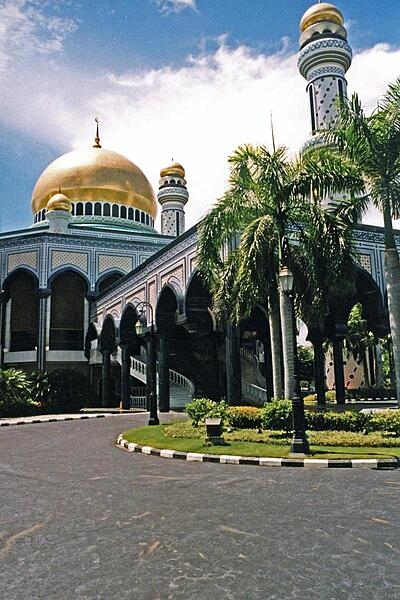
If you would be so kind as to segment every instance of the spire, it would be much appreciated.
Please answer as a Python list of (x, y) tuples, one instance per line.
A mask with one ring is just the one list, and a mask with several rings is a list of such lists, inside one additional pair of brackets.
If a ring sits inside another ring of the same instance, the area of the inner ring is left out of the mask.
[(101, 148), (100, 142), (99, 131), (99, 118), (97, 117), (95, 118), (96, 126), (96, 132), (95, 143), (93, 146), (93, 148)]
[(271, 110), (270, 114), (270, 118), (271, 134), (272, 139), (273, 151), (275, 154), (276, 150), (275, 139), (273, 123), (273, 115)]

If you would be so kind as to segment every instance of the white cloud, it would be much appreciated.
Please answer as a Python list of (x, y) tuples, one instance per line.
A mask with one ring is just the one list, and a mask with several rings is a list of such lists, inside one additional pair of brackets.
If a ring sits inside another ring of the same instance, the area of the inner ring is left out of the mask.
[(197, 11), (196, 0), (154, 0), (156, 5), (162, 13), (166, 14), (175, 13), (179, 12), (187, 8), (190, 8)]
[(46, 54), (60, 51), (65, 37), (75, 29), (76, 25), (73, 19), (61, 18), (52, 13), (59, 1), (55, 0), (51, 2), (34, 0), (6, 0), (0, 4), (0, 75), (4, 72), (12, 59), (13, 63), (19, 58), (28, 56), (32, 54)]
[[(294, 153), (309, 134), (309, 114), (306, 84), (297, 71), (297, 56), (282, 53), (270, 54), (258, 53), (244, 46), (231, 49), (221, 37), (216, 50), (190, 57), (184, 66), (118, 74), (108, 73), (95, 78), (87, 73), (65, 71), (53, 65), (38, 63), (33, 71), (19, 69), (19, 78), (6, 76), (0, 98), (0, 116), (7, 124), (27, 131), (32, 138), (54, 142), (55, 155), (91, 143), (94, 136), (94, 116), (99, 115), (101, 119), (100, 131), (103, 145), (126, 155), (144, 171), (157, 190), (160, 167), (168, 165), (172, 158), (182, 163), (186, 170), (190, 200), (186, 207), (187, 225), (195, 223), (225, 190), (228, 171), (227, 158), (239, 144), (246, 142), (271, 144), (270, 112), (273, 116), (276, 143), (287, 145)], [(389, 82), (397, 78), (400, 61), (400, 50), (378, 45), (357, 55), (348, 74), (351, 89), (357, 89), (369, 107), (373, 107)]]

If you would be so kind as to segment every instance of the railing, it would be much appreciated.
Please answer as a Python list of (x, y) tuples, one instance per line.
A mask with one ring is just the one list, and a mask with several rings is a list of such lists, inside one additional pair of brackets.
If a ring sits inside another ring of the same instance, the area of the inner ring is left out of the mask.
[(266, 402), (267, 398), (267, 393), (266, 389), (258, 386), (254, 384), (250, 384), (242, 380), (241, 385), (242, 383), (242, 394), (248, 402), (249, 401), (253, 402), (258, 405), (262, 405)]
[(195, 391), (195, 387), (192, 381), (183, 375), (175, 371), (170, 369), (169, 372), (169, 377), (170, 383), (173, 383), (185, 389), (191, 397), (193, 396)]
[(253, 363), (257, 365), (257, 368), (259, 365), (259, 361), (257, 356), (253, 353), (242, 347), (240, 349), (240, 353), (242, 357)]
[[(186, 390), (188, 394), (192, 397), (195, 391), (195, 387), (192, 381), (183, 375), (171, 369), (169, 371), (169, 381), (174, 384)], [(131, 370), (136, 378), (146, 382), (146, 370), (147, 364), (136, 358), (132, 358), (131, 366)], [(158, 372), (157, 374), (157, 386), (159, 381)]]
[(130, 395), (130, 409), (137, 411), (147, 411), (147, 406), (146, 387), (132, 387)]

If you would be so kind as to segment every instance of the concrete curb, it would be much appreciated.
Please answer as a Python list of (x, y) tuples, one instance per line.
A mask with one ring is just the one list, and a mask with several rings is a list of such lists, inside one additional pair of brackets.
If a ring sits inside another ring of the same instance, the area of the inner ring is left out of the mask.
[(400, 463), (399, 459), (395, 458), (381, 459), (338, 459), (286, 458), (248, 457), (228, 455), (217, 455), (183, 452), (166, 449), (158, 449), (129, 442), (120, 435), (117, 439), (116, 444), (122, 448), (129, 452), (135, 452), (165, 458), (184, 460), (190, 462), (210, 462), (222, 464), (251, 465), (258, 466), (281, 467), (329, 468), (366, 468), (379, 469), (398, 468)]
[(85, 419), (102, 418), (106, 417), (115, 416), (115, 414), (109, 413), (98, 413), (94, 414), (77, 414), (55, 415), (45, 415), (39, 416), (27, 417), (4, 419), (0, 419), (0, 427), (29, 424), (40, 423), (56, 422), (61, 421), (68, 421)]

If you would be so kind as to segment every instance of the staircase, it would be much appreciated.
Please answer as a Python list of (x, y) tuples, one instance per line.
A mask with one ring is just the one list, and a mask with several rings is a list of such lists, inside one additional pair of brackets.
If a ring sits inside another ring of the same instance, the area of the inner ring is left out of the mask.
[[(181, 374), (171, 369), (169, 370), (170, 390), (170, 408), (173, 410), (182, 410), (187, 403), (192, 400), (195, 391), (193, 383), (187, 378)], [(131, 376), (145, 383), (146, 381), (146, 363), (138, 357), (132, 357), (131, 362)], [(158, 373), (157, 375), (157, 388), (158, 386)]]
[(240, 348), (242, 377), (241, 383), (242, 389), (242, 397), (252, 405), (261, 406), (267, 401), (266, 381), (263, 375), (260, 373), (258, 361), (256, 355), (243, 348)]

